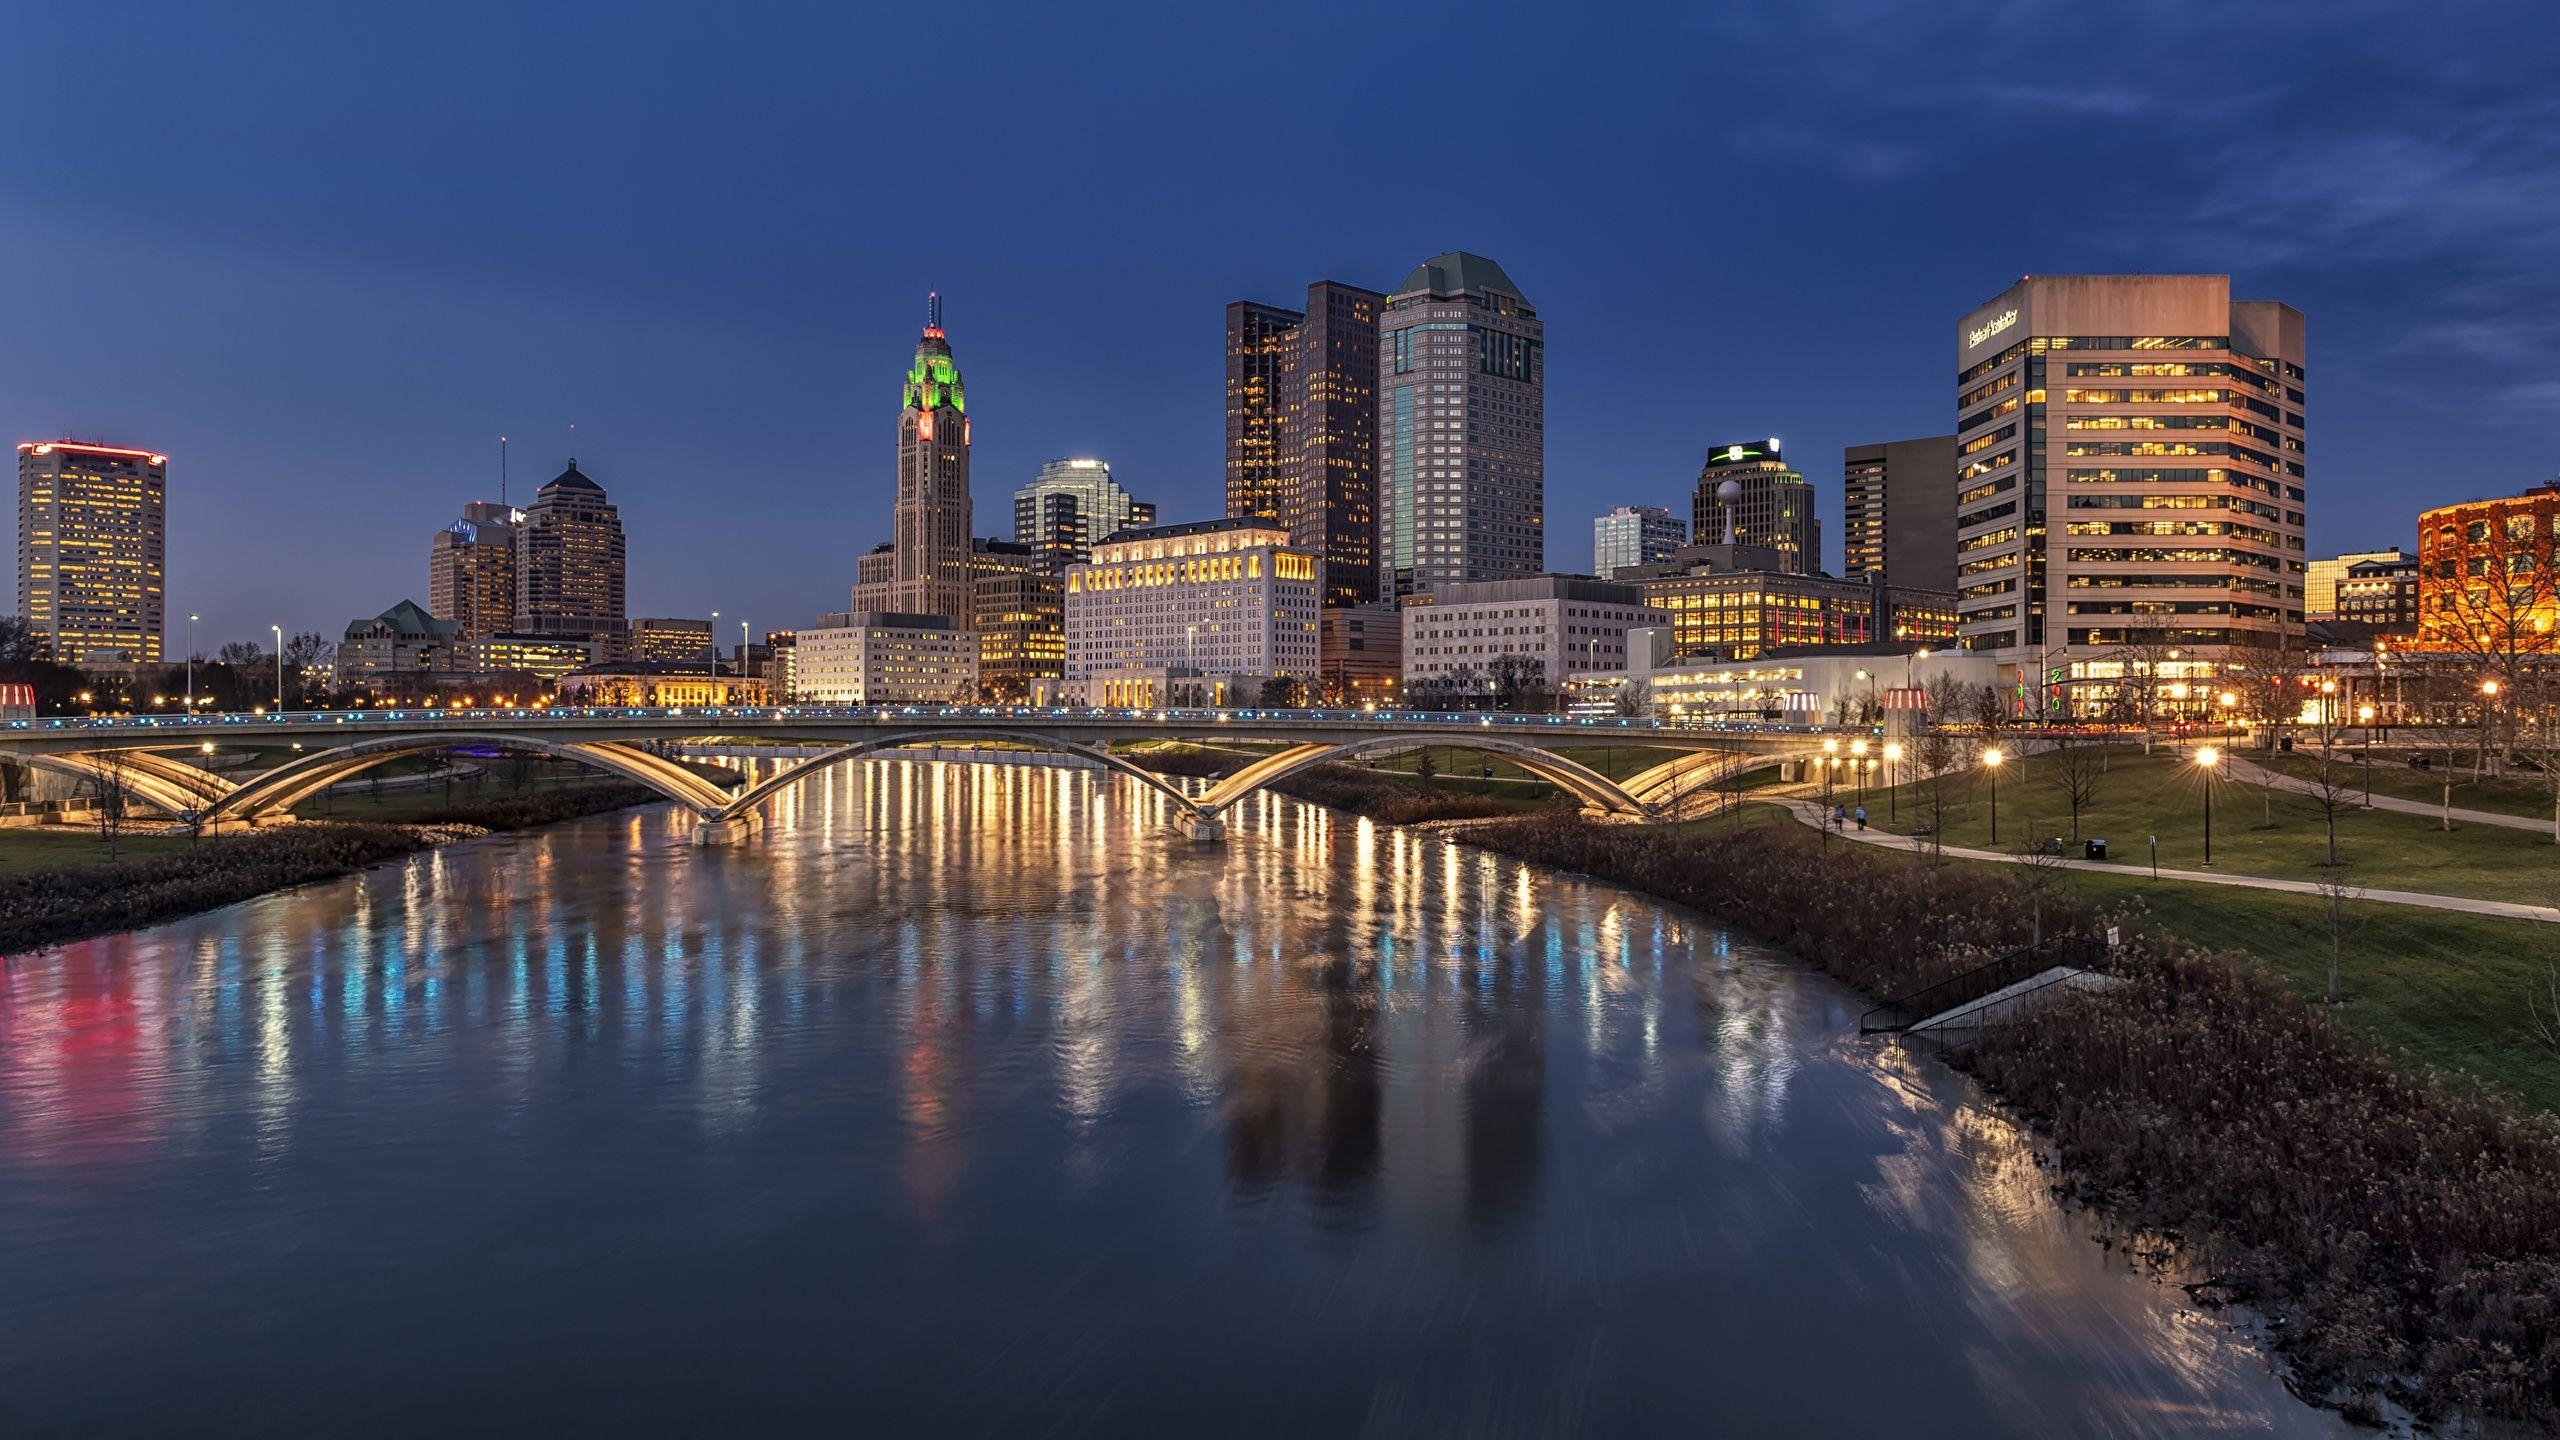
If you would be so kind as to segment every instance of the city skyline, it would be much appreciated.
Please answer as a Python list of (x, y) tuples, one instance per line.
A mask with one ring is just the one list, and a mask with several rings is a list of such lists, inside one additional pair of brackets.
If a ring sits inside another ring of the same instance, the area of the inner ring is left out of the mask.
[[(296, 114), (224, 74), (324, 76), (349, 138), (410, 159), (407, 122), (332, 65), (336, 39), (233, 35), (176, 9), (143, 36), (73, 12), (29, 17), (34, 48), (120, 51), (136, 100), (0, 159), (16, 190), (90, 202), (0, 224), (0, 264), (30, 281), (23, 337), (130, 328), (151, 347), (0, 343), (0, 418), (16, 441), (91, 435), (171, 454), (169, 609), (206, 614), (205, 639), (334, 626), (400, 599), (371, 577), (414, 570), (413, 541), (497, 492), (497, 436), (515, 437), (514, 501), (573, 454), (613, 480), (632, 535), (635, 609), (800, 618), (832, 608), (846, 576), (822, 558), (870, 543), (894, 481), (863, 397), (909, 350), (915, 294), (945, 292), (988, 415), (975, 468), (1009, 492), (1055, 454), (1101, 453), (1171, 521), (1220, 513), (1219, 309), (1240, 294), (1288, 300), (1315, 274), (1385, 289), (1418, 257), (1460, 247), (1500, 258), (1554, 323), (1548, 567), (1583, 569), (1586, 520), (1614, 504), (1678, 505), (1707, 443), (1727, 434), (1784, 433), (1816, 488), (1835, 572), (1840, 449), (1882, 435), (1943, 433), (1947, 318), (2024, 274), (2207, 270), (2302, 308), (2325, 401), (2309, 541), (2314, 554), (2413, 544), (2390, 455), (2431, 434), (2431, 498), (2507, 494), (2551, 475), (2560, 394), (2546, 286), (2519, 258), (2559, 206), (2548, 102), (2530, 87), (2552, 47), (2483, 6), (2468, 33), (2372, 9), (2363, 25), (2263, 19), (2298, 62), (2293, 100), (2191, 102), (2193, 72), (2139, 62), (2193, 53), (2201, 15), (2128, 16), (2110, 85), (2064, 97), (1924, 81), (1970, 28), (1820, 6), (1782, 17), (1647, 23), (1646, 59), (1598, 100), (1532, 106), (1443, 176), (1399, 176), (1386, 154), (1345, 159), (1289, 221), (1209, 241), (1226, 217), (1165, 212), (1128, 178), (1188, 163), (1183, 127), (1037, 107), (1071, 161), (1054, 175), (999, 151), (1044, 91), (1005, 101), (1062, 34), (1035, 15), (949, 84), (983, 193), (1028, 192), (1090, 217), (1140, 204), (1155, 240), (1023, 248), (984, 198), (928, 232), (858, 237), (792, 238), (663, 239), (671, 132), (626, 113), (629, 84), (693, 54), (674, 29), (637, 20), (599, 49), (582, 28), (531, 20), (488, 54), (490, 101), (463, 137), (506, 135), (524, 154), (351, 175), (305, 143), (261, 157), (273, 188), (245, 196), (199, 148), (212, 136), (265, 136)], [(2023, 212), (1994, 236), (1931, 242), (1917, 223), (1865, 239), (1833, 221), (1881, 203), (1944, 219), (1951, 160), (1927, 142), (1978, 115), (2044, 105), (2066, 124), (1993, 142), (2030, 177)], [(1685, 223), (1736, 187), (1774, 191), (1821, 242), (1727, 232), (1717, 271), (1651, 296), (1646, 319), (1610, 298), (1627, 268), (1672, 265)], [(2127, 124), (2163, 139), (2145, 174), (2113, 177), (2103, 213), (2146, 205), (2172, 224), (2095, 234), (2058, 158)], [(743, 436), (810, 457), (770, 492), (805, 525), (701, 501), (705, 459)], [(1838, 75), (1730, 135), (1665, 99), (1706, 67), (1757, 94), (1820, 59)], [(788, 119), (858, 139), (895, 103), (852, 86), (838, 99), (760, 97), (706, 142), (727, 144)], [(2233, 110), (2285, 158), (2277, 203), (2252, 208), (2223, 175)], [(1597, 44), (1533, 21), (1515, 27), (1569, 82), (1604, 65)], [(1616, 195), (1612, 183), (1673, 147), (1699, 162), (1674, 194)], [(890, 183), (894, 146), (855, 143), (830, 159), (847, 194)], [(2065, 53), (2059, 38), (2005, 34), (1988, 57), (2029, 74)], [(401, 79), (452, 59), (446, 36), (389, 60)], [(2482, 390), (2413, 355), (2486, 363), (2498, 381)], [(1634, 125), (1650, 139), (1622, 160), (1589, 139)], [(1177, 116), (1213, 107), (1206, 85), (1163, 94)], [(2355, 182), (2370, 172), (2410, 178), (2384, 205)], [(1497, 170), (1523, 205), (1474, 203)], [(300, 569), (237, 562), (265, 546), (291, 550)], [(564, 65), (581, 75), (574, 107), (543, 79)], [(52, 75), (30, 76), (30, 112), (51, 115)], [(1572, 178), (1588, 209), (1535, 204)], [(1266, 161), (1319, 140), (1251, 142)], [(628, 138), (575, 115), (601, 102)], [(772, 177), (753, 165), (710, 198)], [(380, 523), (350, 524), (350, 486)], [(1807, 380), (1817, 362), (1854, 406)], [(2388, 69), (2388, 92), (2341, 82)], [(1818, 363), (1844, 326), (1860, 343)], [(1176, 53), (1218, 35), (1150, 42)]]

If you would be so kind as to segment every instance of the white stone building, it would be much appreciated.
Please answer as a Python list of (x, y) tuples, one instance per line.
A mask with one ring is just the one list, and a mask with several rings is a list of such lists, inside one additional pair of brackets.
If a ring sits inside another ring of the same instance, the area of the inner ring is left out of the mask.
[(978, 639), (950, 616), (859, 611), (825, 616), (814, 626), (796, 631), (791, 698), (798, 703), (847, 705), (960, 704), (976, 699)]
[(1202, 676), (1291, 677), (1312, 685), (1319, 675), (1321, 564), (1313, 553), (1290, 546), (1287, 531), (1276, 523), (1247, 516), (1129, 531), (1095, 547), (1092, 562), (1068, 568), (1065, 602), (1066, 678), (1072, 683), (1109, 671), (1176, 668)]

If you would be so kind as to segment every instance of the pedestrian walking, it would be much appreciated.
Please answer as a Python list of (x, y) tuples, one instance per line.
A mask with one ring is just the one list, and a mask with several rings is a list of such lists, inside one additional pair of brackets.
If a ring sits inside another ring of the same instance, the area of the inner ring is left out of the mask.
[(1868, 827), (1868, 820), (1867, 813), (1862, 803), (1855, 811), (1855, 820), (1858, 827), (1863, 833)]

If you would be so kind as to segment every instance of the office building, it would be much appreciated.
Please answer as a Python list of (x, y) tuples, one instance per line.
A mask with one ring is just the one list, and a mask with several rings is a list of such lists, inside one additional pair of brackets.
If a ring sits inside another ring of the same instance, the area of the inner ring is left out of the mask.
[(1104, 460), (1089, 457), (1054, 459), (1044, 464), (1036, 478), (1014, 495), (1014, 542), (1029, 547), (1052, 576), (1063, 576), (1066, 566), (1089, 559), (1093, 544), (1121, 530), (1147, 527), (1155, 524), (1155, 506), (1136, 500), (1115, 480)]
[(1699, 545), (1717, 541), (1767, 548), (1778, 552), (1782, 570), (1809, 575), (1821, 572), (1821, 542), (1812, 489), (1803, 475), (1783, 461), (1780, 440), (1772, 438), (1719, 445), (1709, 451), (1693, 493), (1692, 530)]
[(2425, 510), (2417, 521), (2420, 647), (2478, 654), (2547, 653), (2560, 645), (2560, 541), (2560, 480), (2515, 496), (2459, 503)]
[(1495, 661), (1507, 656), (1534, 662), (1544, 682), (1552, 684), (1583, 674), (1623, 671), (1627, 666), (1627, 631), (1667, 623), (1638, 586), (1584, 576), (1548, 574), (1517, 579), (1477, 582), (1445, 582), (1408, 599), (1403, 610), (1404, 688), (1444, 686), (1486, 674)]
[(517, 610), (517, 533), (523, 514), (504, 503), (474, 502), (464, 506), (461, 517), (438, 532), (431, 541), (428, 609), (433, 615), (456, 622), (462, 639), (471, 640), (512, 628)]
[(1955, 436), (1947, 435), (1846, 447), (1844, 451), (1843, 574), (1851, 579), (1879, 572), (1893, 585), (1951, 592), (1955, 587)]
[(1363, 604), (1375, 598), (1377, 559), (1377, 405), (1380, 293), (1333, 280), (1309, 285), (1304, 311), (1239, 301), (1227, 308), (1227, 514), (1274, 520), (1289, 532), (1291, 545), (1324, 559), (1328, 605)]
[(930, 297), (927, 326), (922, 331), (903, 385), (890, 559), (886, 581), (863, 581), (860, 571), (852, 611), (948, 616), (965, 629), (972, 615), (970, 567), (972, 519), (969, 472), (971, 441), (964, 386), (942, 323), (939, 294)]
[(980, 539), (973, 553), (973, 623), (977, 637), (979, 699), (1008, 704), (1025, 703), (1039, 681), (1058, 679), (1064, 672), (1064, 577), (1050, 573), (1032, 546), (995, 539)]
[(2350, 553), (2307, 561), (2304, 573), (2304, 620), (2314, 622), (2339, 618), (2337, 596), (2339, 582), (2351, 567), (2369, 561), (2391, 563), (2410, 559), (2397, 546), (2386, 550)]
[(379, 615), (349, 622), (335, 651), (335, 688), (366, 691), (403, 680), (432, 685), (433, 677), (470, 670), (474, 655), (462, 632), (462, 622), (433, 615), (413, 601), (405, 599)]
[(1379, 380), (1381, 598), (1402, 597), (1447, 582), (1533, 577), (1544, 569), (1543, 324), (1516, 284), (1492, 260), (1457, 251), (1419, 265), (1391, 295), (1380, 317)]
[(617, 510), (602, 486), (582, 473), (573, 457), (564, 471), (542, 487), (516, 528), (516, 598), (514, 623), (506, 633), (595, 641), (604, 646), (619, 645), (625, 628), (625, 541)]
[(605, 662), (558, 676), (554, 693), (562, 705), (679, 707), (762, 706), (773, 703), (773, 688), (764, 677), (711, 671), (704, 666), (639, 660)]
[(1879, 572), (1848, 580), (1772, 567), (1777, 552), (1751, 547), (1700, 546), (1684, 550), (1669, 564), (1624, 573), (1621, 578), (1640, 587), (1648, 607), (1668, 616), (1674, 659), (1748, 660), (1774, 650), (1880, 644), (1939, 646), (1952, 642), (1958, 628), (1953, 594), (1891, 585)]
[(2226, 646), (2266, 643), (2302, 627), (2305, 581), (2304, 318), (2298, 310), (2272, 301), (2232, 302), (2226, 275), (2029, 276), (1967, 314), (1955, 326), (1957, 442), (1957, 577), (1964, 645), (1982, 650), (2022, 646), (2045, 650), (2161, 643), (2218, 656)]
[(1294, 548), (1278, 524), (1246, 516), (1129, 531), (1095, 547), (1092, 562), (1069, 569), (1065, 599), (1066, 679), (1085, 680), (1100, 672), (1138, 667), (1178, 667), (1201, 675), (1318, 678), (1321, 562), (1314, 554)]
[(136, 666), (162, 662), (165, 610), (166, 455), (147, 450), (68, 440), (21, 443), (18, 447), (17, 611), (48, 658), (67, 665)]
[(797, 632), (790, 630), (767, 631), (765, 646), (766, 657), (760, 672), (767, 681), (777, 702), (790, 703), (798, 699), (797, 660)]
[(706, 619), (643, 617), (631, 620), (619, 652), (620, 657), (636, 663), (688, 666), (700, 672), (709, 668), (715, 653), (714, 621)]
[(1594, 520), (1594, 573), (1602, 578), (1611, 578), (1621, 569), (1667, 562), (1674, 553), (1689, 543), (1688, 525), (1665, 508), (1649, 506), (1619, 506)]
[(861, 705), (972, 703), (977, 697), (977, 640), (961, 622), (948, 615), (867, 612), (830, 615), (796, 633), (795, 698), (803, 703)]
[(503, 632), (478, 639), (469, 649), (469, 660), (477, 671), (489, 674), (529, 674), (547, 681), (599, 662), (613, 641), (593, 637)]
[(1313, 699), (1327, 706), (1354, 706), (1372, 702), (1383, 705), (1393, 704), (1402, 676), (1402, 612), (1396, 605), (1382, 603), (1356, 606), (1328, 606), (1321, 611), (1319, 647), (1321, 682)]
[(1225, 328), (1226, 511), (1230, 517), (1253, 517), (1284, 524), (1292, 477), (1287, 438), (1291, 379), (1302, 312), (1240, 300), (1227, 305)]
[(2419, 630), (2421, 584), (2418, 559), (2394, 554), (2396, 558), (2367, 558), (2351, 564), (2335, 582), (2332, 622), (2367, 627), (2373, 637), (2413, 638)]

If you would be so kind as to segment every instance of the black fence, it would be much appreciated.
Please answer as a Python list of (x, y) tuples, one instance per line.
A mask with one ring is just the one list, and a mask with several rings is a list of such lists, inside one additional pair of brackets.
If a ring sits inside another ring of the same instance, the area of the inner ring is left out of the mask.
[(2056, 965), (2068, 965), (2087, 970), (2102, 970), (2106, 956), (2104, 943), (2092, 937), (2052, 937), (1869, 1009), (1861, 1017), (1861, 1031), (1867, 1033), (1899, 1033), (1930, 1016), (1977, 1001), (1993, 993), (2026, 980)]

